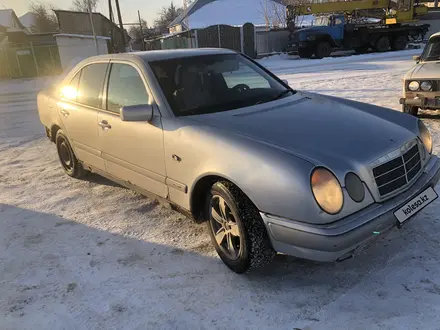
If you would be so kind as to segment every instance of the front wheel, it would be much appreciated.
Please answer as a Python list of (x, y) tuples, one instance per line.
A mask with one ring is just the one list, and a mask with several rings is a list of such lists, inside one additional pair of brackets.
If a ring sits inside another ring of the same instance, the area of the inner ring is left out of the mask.
[(249, 199), (242, 191), (232, 184), (225, 181), (214, 183), (211, 189), (210, 197), (207, 202), (208, 226), (211, 240), (218, 254), (227, 267), (237, 273), (243, 273), (252, 268), (260, 267), (272, 261), (275, 255), (275, 252), (272, 247), (265, 226), (257, 209)]
[(405, 105), (404, 104), (402, 109), (404, 113), (407, 113), (411, 115), (416, 116), (418, 115), (419, 108), (415, 106)]
[(332, 47), (330, 43), (326, 41), (325, 41), (318, 43), (317, 47), (316, 45), (315, 54), (316, 58), (321, 59), (330, 56), (332, 51)]

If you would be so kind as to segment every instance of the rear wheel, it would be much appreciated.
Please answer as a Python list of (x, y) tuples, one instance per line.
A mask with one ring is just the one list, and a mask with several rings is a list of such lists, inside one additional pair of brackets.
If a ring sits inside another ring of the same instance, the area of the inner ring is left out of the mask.
[(87, 173), (79, 162), (74, 153), (67, 138), (61, 129), (57, 131), (55, 140), (58, 154), (60, 162), (66, 174), (74, 178), (80, 178), (84, 177)]
[(300, 48), (298, 51), (298, 55), (302, 58), (311, 58), (313, 55), (313, 50), (310, 48)]
[(414, 116), (417, 116), (418, 114), (419, 108), (415, 106), (405, 105), (403, 105), (403, 109), (402, 109), (404, 113), (406, 113), (410, 114)]
[(402, 35), (403, 36), (398, 36), (394, 39), (391, 48), (392, 46), (392, 50), (396, 51), (403, 50), (406, 48), (408, 42), (408, 38), (407, 37)]
[(375, 47), (376, 51), (381, 52), (385, 52), (389, 50), (390, 46), (390, 41), (388, 37), (383, 36), (378, 39), (375, 45)]
[(208, 227), (212, 242), (218, 254), (227, 267), (237, 273), (243, 273), (252, 268), (260, 267), (271, 262), (275, 255), (275, 252), (272, 247), (264, 224), (258, 210), (243, 192), (230, 182), (223, 181), (215, 183), (212, 187), (210, 195), (207, 203)]
[(323, 42), (319, 42), (317, 46), (316, 45), (315, 54), (316, 58), (321, 59), (325, 57), (329, 57), (332, 51), (332, 47), (330, 43), (326, 41), (321, 41)]

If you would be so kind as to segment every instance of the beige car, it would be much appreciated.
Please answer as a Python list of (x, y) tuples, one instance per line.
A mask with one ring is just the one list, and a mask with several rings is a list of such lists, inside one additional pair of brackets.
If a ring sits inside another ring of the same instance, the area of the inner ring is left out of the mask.
[(402, 111), (416, 116), (419, 109), (428, 110), (440, 110), (440, 32), (431, 36), (421, 56), (414, 56), (413, 59), (418, 63), (405, 74), (404, 79), (403, 93), (404, 97), (399, 100), (402, 105)]

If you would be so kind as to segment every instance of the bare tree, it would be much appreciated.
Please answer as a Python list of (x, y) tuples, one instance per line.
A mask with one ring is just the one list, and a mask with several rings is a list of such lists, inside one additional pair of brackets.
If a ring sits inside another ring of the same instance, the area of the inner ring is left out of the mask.
[(176, 7), (172, 1), (169, 7), (164, 6), (158, 14), (159, 18), (155, 20), (155, 27), (160, 30), (161, 33), (167, 33), (169, 24), (183, 12), (183, 10), (184, 9)]
[(58, 28), (58, 24), (56, 16), (53, 12), (53, 8), (45, 4), (37, 3), (31, 3), (29, 9), (35, 16), (35, 21), (30, 30), (34, 33), (38, 33), (55, 32)]
[(132, 25), (129, 29), (128, 33), (131, 38), (135, 40), (138, 40), (142, 38), (149, 30), (147, 23), (148, 22), (143, 19), (141, 19), (142, 27), (142, 32), (140, 26), (134, 25)]
[(286, 27), (287, 23), (286, 18), (286, 11), (285, 6), (277, 2), (270, 0), (262, 0), (260, 3), (260, 9), (259, 11), (265, 21), (266, 28), (268, 29), (272, 27), (275, 28)]
[(72, 10), (83, 12), (89, 12), (89, 8), (88, 3), (90, 1), (92, 12), (95, 12), (97, 7), (98, 1), (100, 0), (74, 0), (73, 2), (73, 6)]

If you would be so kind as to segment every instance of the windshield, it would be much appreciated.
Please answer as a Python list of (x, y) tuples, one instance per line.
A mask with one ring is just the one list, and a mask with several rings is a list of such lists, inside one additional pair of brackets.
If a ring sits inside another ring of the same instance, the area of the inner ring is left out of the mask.
[(329, 17), (317, 17), (313, 22), (313, 26), (328, 26), (329, 24)]
[(295, 92), (288, 88), (257, 65), (240, 54), (223, 54), (221, 55), (206, 55), (148, 62), (152, 69), (173, 111), (176, 116), (184, 116), (226, 111), (267, 102), (290, 95)]
[(425, 49), (422, 56), (422, 61), (436, 61), (440, 60), (440, 37), (436, 37), (431, 39), (425, 48)]

